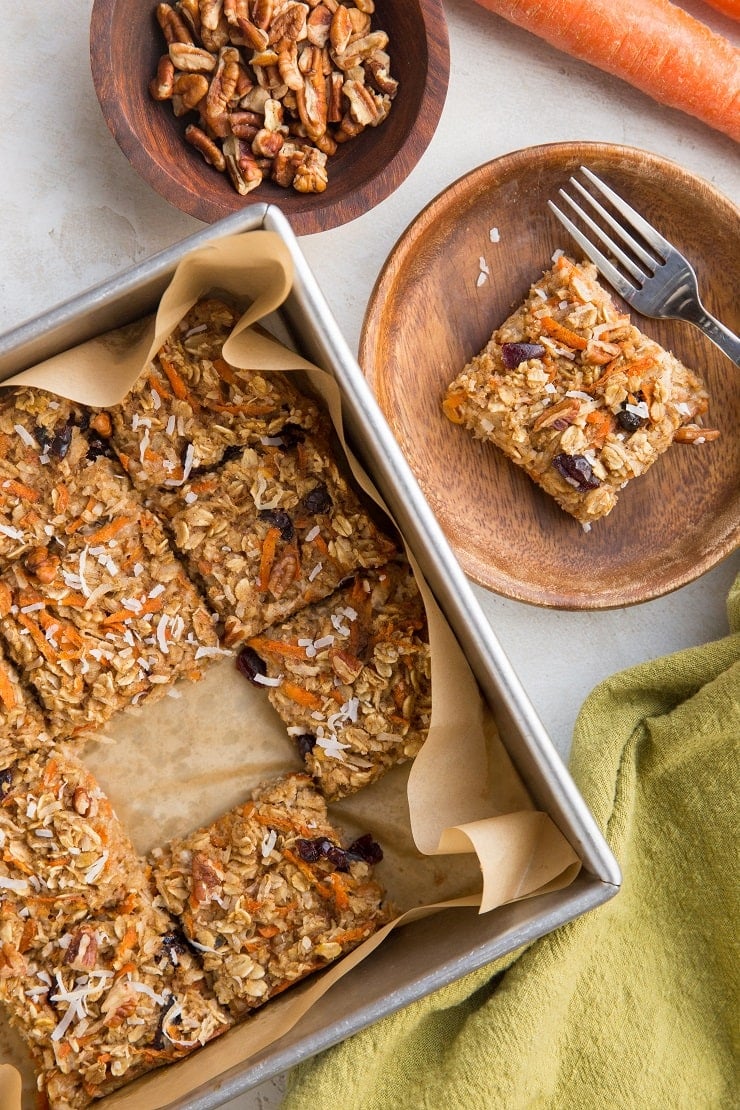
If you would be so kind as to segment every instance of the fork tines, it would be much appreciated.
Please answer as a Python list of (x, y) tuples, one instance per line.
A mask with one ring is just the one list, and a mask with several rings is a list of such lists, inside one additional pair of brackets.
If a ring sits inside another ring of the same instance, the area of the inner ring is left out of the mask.
[[(633, 208), (586, 167), (581, 166), (580, 171), (588, 181), (641, 236), (644, 242), (654, 251), (654, 256), (615, 219), (613, 215), (574, 177), (570, 178), (569, 184), (632, 253), (628, 255), (609, 233), (562, 188), (558, 192), (578, 217), (610, 252), (612, 258), (618, 260), (640, 287), (662, 265), (672, 250), (671, 245)], [(632, 288), (631, 284), (610, 260), (555, 203), (549, 200), (547, 204), (584, 252), (623, 296)]]

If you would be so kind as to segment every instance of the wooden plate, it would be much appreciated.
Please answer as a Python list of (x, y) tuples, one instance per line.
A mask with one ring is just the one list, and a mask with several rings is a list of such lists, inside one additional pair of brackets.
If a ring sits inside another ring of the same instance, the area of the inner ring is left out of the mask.
[[(494, 447), (477, 441), (442, 415), (439, 403), (447, 385), (526, 294), (531, 283), (549, 266), (555, 249), (579, 253), (545, 205), (581, 164), (586, 164), (620, 192), (694, 262), (706, 307), (735, 331), (740, 331), (740, 211), (706, 182), (657, 155), (627, 147), (590, 143), (563, 143), (517, 151), (479, 167), (450, 186), (420, 213), (388, 257), (370, 300), (361, 337), (359, 360), (399, 443), (467, 574), (477, 583), (515, 599), (563, 609), (597, 609), (629, 605), (660, 596), (700, 576), (731, 552), (740, 540), (740, 371), (695, 328), (680, 322), (647, 320), (632, 312), (636, 324), (705, 377), (711, 398), (708, 423), (721, 429), (721, 439), (702, 446), (674, 445), (648, 472), (626, 486), (615, 509), (587, 533)], [(487, 280), (478, 286), (482, 258), (491, 272)]]
[(170, 204), (209, 224), (254, 203), (271, 203), (283, 209), (297, 235), (313, 233), (344, 224), (376, 206), (401, 184), (429, 145), (445, 102), (449, 73), (449, 49), (447, 27), (441, 0), (376, 0), (376, 26), (388, 32), (392, 74), (400, 83), (388, 120), (340, 146), (328, 163), (329, 186), (323, 194), (302, 194), (267, 181), (242, 198), (234, 189), (227, 175), (216, 172), (183, 138), (185, 125), (196, 120), (193, 113), (176, 120), (169, 103), (152, 101), (147, 88), (166, 45), (154, 15), (156, 0), (93, 0), (90, 29), (90, 52), (93, 81), (107, 126), (135, 170)]

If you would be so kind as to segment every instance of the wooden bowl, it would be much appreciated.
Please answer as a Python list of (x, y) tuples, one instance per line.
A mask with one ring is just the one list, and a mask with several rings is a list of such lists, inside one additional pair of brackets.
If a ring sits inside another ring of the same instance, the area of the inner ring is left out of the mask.
[[(614, 510), (586, 532), (494, 446), (479, 441), (444, 417), (440, 403), (446, 387), (528, 292), (558, 247), (580, 258), (580, 252), (546, 206), (582, 163), (587, 165), (625, 197), (694, 262), (706, 308), (740, 333), (740, 212), (707, 182), (657, 155), (624, 146), (574, 141), (519, 150), (474, 169), (433, 200), (404, 233), (384, 266), (368, 304), (358, 358), (399, 443), (463, 567), (474, 581), (503, 595), (536, 604), (565, 609), (600, 609), (627, 605), (657, 597), (696, 579), (740, 544), (740, 379), (737, 368), (701, 333), (686, 322), (649, 320), (631, 311), (635, 324), (702, 374), (710, 393), (709, 425), (720, 429), (720, 439), (702, 446), (674, 445), (643, 475), (626, 485)], [(481, 259), (490, 272), (482, 278)]]
[(441, 0), (377, 0), (373, 25), (388, 32), (392, 74), (400, 83), (388, 119), (341, 146), (328, 162), (329, 185), (323, 194), (301, 194), (266, 181), (243, 198), (235, 191), (227, 175), (215, 171), (183, 138), (186, 123), (195, 121), (194, 115), (175, 119), (170, 102), (154, 102), (147, 89), (166, 44), (154, 14), (157, 0), (93, 0), (90, 33), (91, 68), (96, 92), (109, 129), (135, 170), (172, 205), (205, 222), (213, 222), (253, 203), (273, 203), (282, 209), (297, 234), (308, 234), (338, 226), (368, 211), (393, 192), (409, 174), (429, 144), (438, 123), (446, 95), (449, 72), (449, 43)]

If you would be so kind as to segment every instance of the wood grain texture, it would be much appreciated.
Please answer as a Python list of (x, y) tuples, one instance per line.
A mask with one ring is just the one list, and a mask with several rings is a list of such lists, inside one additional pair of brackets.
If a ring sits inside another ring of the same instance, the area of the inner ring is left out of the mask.
[(344, 224), (368, 211), (392, 193), (408, 175), (426, 149), (436, 129), (446, 97), (449, 73), (448, 33), (441, 0), (376, 0), (376, 24), (390, 36), (391, 71), (400, 85), (387, 121), (341, 146), (328, 162), (329, 184), (324, 194), (304, 195), (266, 181), (245, 197), (238, 196), (226, 174), (215, 172), (183, 138), (185, 127), (195, 116), (176, 119), (168, 102), (157, 103), (149, 96), (148, 85), (166, 45), (154, 15), (156, 3), (137, 0), (94, 0), (90, 28), (90, 51), (93, 82), (108, 127), (131, 164), (144, 179), (172, 205), (205, 222), (211, 223), (254, 203), (271, 203), (282, 209), (297, 234), (314, 233)]
[[(559, 143), (517, 151), (473, 170), (431, 202), (404, 233), (384, 266), (369, 302), (360, 342), (359, 360), (397, 439), (466, 573), (476, 582), (503, 595), (539, 605), (568, 609), (599, 609), (629, 605), (665, 594), (703, 574), (736, 548), (740, 540), (740, 373), (698, 330), (682, 322), (648, 320), (632, 312), (634, 323), (704, 376), (712, 399), (707, 424), (720, 428), (720, 440), (700, 446), (674, 445), (645, 475), (629, 483), (612, 513), (586, 532), (493, 446), (479, 442), (444, 417), (439, 404), (447, 385), (519, 303), (560, 247), (579, 258), (578, 250), (545, 205), (584, 163), (630, 201), (694, 262), (706, 308), (740, 333), (740, 211), (707, 183), (657, 155), (627, 147), (593, 143)], [(487, 282), (477, 286), (481, 256), (491, 270)], [(501, 241), (491, 242), (490, 229), (497, 228)]]

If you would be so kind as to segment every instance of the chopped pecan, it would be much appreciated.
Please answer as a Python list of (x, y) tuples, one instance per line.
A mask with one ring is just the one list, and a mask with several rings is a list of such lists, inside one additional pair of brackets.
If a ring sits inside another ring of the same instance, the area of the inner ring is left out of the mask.
[(39, 546), (32, 548), (25, 558), (24, 565), (27, 572), (41, 582), (48, 584), (54, 580), (60, 565), (60, 558), (44, 547)]
[(309, 148), (297, 169), (293, 182), (293, 188), (302, 193), (321, 193), (327, 188), (328, 178), (326, 167), (326, 156), (316, 148)]
[(222, 878), (212, 863), (203, 853), (195, 852), (192, 857), (191, 863), (192, 885), (192, 896), (195, 902), (202, 904), (211, 902), (220, 892), (222, 884)]
[(225, 47), (219, 51), (218, 65), (207, 92), (204, 108), (204, 119), (215, 137), (225, 138), (229, 133), (228, 109), (236, 88), (239, 75), (239, 54), (235, 47)]
[(717, 439), (720, 435), (719, 429), (710, 429), (694, 424), (687, 424), (680, 427), (676, 432), (674, 437), (676, 442), (683, 443), (700, 443), (709, 442)]
[(73, 934), (64, 955), (64, 963), (75, 970), (87, 971), (95, 967), (98, 950), (98, 945), (94, 930), (82, 927)]
[(200, 128), (193, 124), (189, 124), (185, 131), (185, 140), (196, 148), (207, 162), (222, 173), (226, 167), (226, 161), (223, 153), (212, 139)]
[(271, 24), (274, 8), (274, 0), (251, 0), (251, 18), (253, 23), (261, 29), (267, 30)]
[(309, 138), (316, 140), (326, 131), (327, 121), (326, 86), (323, 74), (314, 69), (306, 75), (301, 89), (296, 91), (297, 103), (299, 116)]
[(169, 55), (175, 68), (180, 71), (205, 73), (214, 71), (218, 63), (216, 56), (208, 51), (189, 43), (173, 42), (169, 47)]
[(356, 122), (365, 126), (376, 126), (386, 118), (387, 110), (382, 99), (363, 83), (353, 80), (344, 81), (343, 91), (350, 105), (350, 114)]
[(273, 17), (269, 29), (269, 42), (275, 43), (285, 39), (296, 42), (306, 37), (306, 25), (309, 7), (303, 3), (289, 2)]
[(158, 64), (156, 75), (151, 81), (149, 85), (149, 89), (151, 96), (156, 100), (161, 101), (172, 98), (175, 75), (175, 67), (168, 53), (161, 57)]
[(329, 36), (332, 48), (339, 53), (344, 53), (348, 45), (353, 29), (348, 9), (344, 5), (340, 5), (333, 14), (330, 25)]
[(548, 427), (554, 427), (561, 431), (575, 420), (580, 410), (580, 403), (578, 398), (566, 398), (560, 402), (548, 408), (535, 420), (533, 428), (535, 432)]
[(176, 110), (176, 114), (183, 114), (196, 108), (207, 94), (209, 87), (208, 81), (203, 74), (189, 73), (180, 73), (175, 80), (173, 90), (173, 99), (178, 96), (182, 109), (181, 113)]
[(324, 47), (329, 40), (329, 34), (332, 21), (332, 15), (325, 3), (321, 3), (312, 9), (307, 19), (306, 36), (309, 43), (319, 47)]
[(364, 666), (363, 662), (355, 656), (344, 650), (338, 649), (331, 654), (331, 662), (332, 668), (340, 681), (346, 685), (351, 685), (359, 676)]
[(223, 141), (223, 155), (225, 162), (225, 167), (234, 186), (241, 195), (246, 195), (261, 183), (263, 176), (262, 170), (257, 164), (250, 148), (238, 137), (231, 135)]
[(182, 19), (176, 9), (165, 3), (159, 3), (155, 11), (156, 17), (168, 45), (175, 42), (192, 44), (191, 30)]
[(281, 40), (278, 46), (278, 67), (282, 80), (289, 89), (297, 91), (303, 87), (303, 76), (298, 66), (298, 51), (296, 43), (287, 39)]

